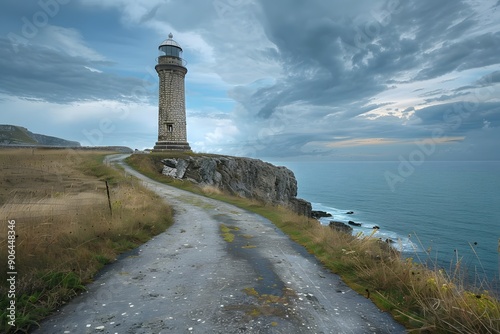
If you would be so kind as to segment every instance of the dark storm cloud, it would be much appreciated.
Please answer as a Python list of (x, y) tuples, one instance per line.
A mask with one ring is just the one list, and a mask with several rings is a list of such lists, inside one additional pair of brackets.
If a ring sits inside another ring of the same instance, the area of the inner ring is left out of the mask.
[[(189, 73), (186, 78), (187, 104), (195, 107), (188, 111), (188, 116), (212, 121), (216, 128), (200, 127), (197, 131), (206, 135), (230, 132), (226, 142), (231, 152), (242, 147), (261, 156), (334, 155), (340, 150), (352, 150), (361, 154), (391, 152), (390, 143), (400, 144), (430, 138), (434, 130), (443, 128), (449, 137), (465, 137), (473, 131), (479, 139), (484, 128), (494, 131), (499, 122), (498, 90), (500, 81), (500, 33), (495, 19), (497, 7), (481, 6), (479, 1), (465, 0), (447, 1), (425, 0), (308, 0), (217, 0), (213, 1), (187, 0), (135, 2), (124, 0), (76, 0), (61, 6), (60, 14), (51, 17), (37, 36), (17, 45), (19, 53), (14, 54), (8, 40), (0, 39), (0, 93), (27, 99), (63, 103), (101, 100), (157, 102), (157, 77), (150, 63), (156, 56), (156, 37), (162, 40), (171, 30), (184, 48), (184, 55), (189, 62)], [(23, 17), (32, 20), (34, 14), (42, 10), (38, 2), (7, 1), (0, 22), (4, 37), (13, 32), (22, 36)], [(216, 104), (205, 106), (210, 99), (200, 97), (215, 93), (237, 102), (234, 110), (229, 111)], [(192, 95), (194, 85), (210, 87)], [(218, 145), (212, 137), (203, 147)], [(141, 80), (146, 73), (149, 79)]]
[(461, 97), (462, 97), (466, 96), (470, 94), (470, 92), (455, 92), (457, 93), (449, 94), (443, 94), (437, 97), (436, 97), (425, 99), (423, 103), (421, 104), (427, 105), (432, 102), (442, 102), (447, 101)]
[(394, 15), (390, 28), (394, 28), (398, 34), (405, 33), (409, 34), (418, 46), (419, 51), (425, 51), (434, 48), (440, 42), (452, 42), (459, 38), (463, 37), (463, 33), (475, 25), (476, 20), (473, 16), (473, 10), (467, 2), (462, 0), (454, 1), (411, 0), (402, 2), (401, 9), (397, 15)]
[[(414, 75), (406, 80), (430, 79), (457, 70), (463, 70), (497, 63), (500, 50), (500, 35), (490, 33), (458, 41), (476, 22), (470, 7), (465, 1), (439, 2), (429, 0), (401, 2), (390, 8), (388, 3), (380, 8), (374, 8), (367, 2), (359, 2), (357, 10), (338, 12), (334, 4), (327, 5), (322, 1), (281, 1), (261, 1), (263, 20), (267, 37), (277, 46), (279, 59), (283, 64), (286, 77), (273, 87), (258, 91), (250, 98), (260, 101), (260, 108), (254, 112), (261, 117), (269, 117), (279, 106), (306, 100), (313, 105), (346, 105), (353, 101), (366, 102), (373, 96), (385, 90), (400, 77), (413, 71)], [(284, 7), (292, 9), (287, 15), (281, 15)], [(364, 7), (371, 14), (360, 17)], [(351, 111), (352, 117), (360, 114)]]
[(495, 71), (484, 76), (477, 81), (477, 86), (482, 87), (490, 86), (500, 82), (500, 71)]
[(271, 88), (256, 92), (252, 97), (258, 100), (262, 98), (263, 94), (270, 97), (275, 96), (274, 102), (268, 101), (258, 112), (258, 116), (269, 117), (278, 105), (284, 105), (300, 101), (307, 101), (314, 105), (330, 105), (334, 103), (346, 103), (354, 98), (362, 99), (382, 91), (385, 87), (383, 83), (379, 82), (372, 76), (364, 76), (361, 70), (346, 71), (345, 61), (342, 57), (343, 49), (340, 39), (344, 36), (354, 35), (355, 31), (346, 18), (340, 18), (335, 15), (334, 6), (325, 6), (319, 1), (286, 3), (293, 9), (289, 15), (282, 15), (282, 11), (285, 6), (284, 1), (262, 2), (264, 27), (268, 38), (278, 47), (280, 60), (283, 64), (286, 75), (282, 82)]
[[(318, 154), (318, 152), (312, 151), (308, 152), (303, 149), (304, 143), (314, 142), (319, 140), (326, 141), (330, 138), (329, 137), (321, 134), (298, 134), (294, 135), (290, 133), (284, 133), (273, 136), (270, 145), (254, 145), (258, 150), (258, 155), (266, 157), (273, 156), (277, 157), (304, 156), (313, 156)], [(323, 149), (321, 153), (333, 152), (335, 150), (331, 149), (324, 150)], [(253, 147), (250, 144), (249, 147)]]
[(451, 91), (456, 95), (461, 94), (470, 94), (474, 96), (476, 100), (480, 97), (483, 99), (485, 98), (490, 99), (494, 97), (499, 95), (498, 88), (494, 86), (500, 82), (500, 71), (494, 71), (482, 77), (476, 81), (468, 85), (459, 87)]
[(61, 51), (39, 45), (17, 45), (17, 52), (14, 51), (10, 41), (0, 37), (0, 92), (27, 99), (34, 99), (57, 103), (68, 103), (78, 101), (99, 100), (138, 101), (144, 101), (155, 96), (156, 91), (151, 90), (151, 83), (134, 78), (120, 76), (110, 73), (101, 73), (94, 68), (102, 68), (109, 69), (112, 64), (106, 61), (91, 60), (76, 56), (71, 56)]
[[(475, 83), (464, 85), (462, 89), (440, 87), (424, 94), (419, 111), (409, 106), (404, 113), (416, 112), (409, 125), (403, 119), (389, 115), (372, 120), (359, 117), (369, 115), (371, 111), (392, 102), (372, 103), (377, 94), (390, 90), (394, 84), (409, 83), (438, 78), (445, 75), (500, 63), (500, 33), (476, 30), (480, 20), (468, 1), (436, 1), (432, 0), (392, 1), (376, 4), (370, 1), (348, 2), (341, 0), (327, 3), (319, 0), (304, 1), (264, 1), (260, 2), (259, 19), (263, 25), (266, 36), (278, 49), (269, 56), (282, 66), (284, 75), (272, 85), (257, 89), (240, 89), (233, 97), (247, 109), (246, 121), (273, 119), (283, 112), (293, 112), (298, 118), (292, 124), (305, 124), (304, 128), (296, 127), (274, 136), (274, 141), (261, 152), (269, 155), (273, 149), (281, 155), (294, 155), (302, 153), (304, 145), (311, 142), (330, 142), (339, 138), (391, 138), (395, 140), (414, 140), (431, 137), (435, 128), (444, 126), (449, 136), (465, 135), (469, 130), (481, 128), (485, 116), (491, 117), (491, 126), (497, 125), (498, 107), (486, 101), (473, 98), (478, 88), (487, 84), (491, 86), (500, 81), (500, 76), (496, 71)], [(461, 119), (459, 126), (451, 122), (449, 110), (466, 104), (462, 103), (425, 107), (431, 103), (441, 103), (471, 98), (476, 102), (468, 117)], [(451, 82), (461, 77), (458, 73), (454, 79), (445, 79)], [(447, 114), (448, 120), (443, 120), (443, 114)], [(314, 128), (314, 134), (305, 129)]]
[(427, 54), (423, 59), (426, 68), (419, 72), (415, 79), (420, 80), (430, 79), (455, 71), (461, 71), (473, 68), (477, 68), (491, 65), (498, 64), (499, 60), (498, 56), (500, 53), (500, 33), (489, 33), (459, 42), (451, 44), (446, 43), (440, 48)]
[(484, 127), (485, 121), (488, 122), (490, 127), (500, 127), (500, 102), (480, 103), (465, 103), (461, 102), (457, 103), (442, 104), (421, 109), (415, 112), (414, 116), (420, 121), (419, 126), (423, 128), (432, 129), (441, 129), (447, 136), (454, 136), (465, 135), (468, 131), (480, 129)]
[[(336, 143), (364, 138), (382, 138), (387, 142), (405, 142), (431, 136), (431, 131), (422, 126), (411, 125), (401, 126), (401, 121), (398, 117), (390, 116), (379, 117), (376, 122), (362, 118), (352, 118), (333, 121), (329, 118), (338, 118), (338, 116), (310, 118), (300, 117), (300, 125), (295, 124), (294, 121), (281, 114), (287, 114), (286, 110), (278, 112), (283, 122), (281, 124), (278, 118), (273, 120), (274, 125), (262, 121), (258, 123), (262, 132), (271, 134), (262, 138), (258, 134), (251, 139), (246, 141), (244, 147), (246, 155), (256, 150), (258, 156), (269, 157), (273, 156), (286, 157), (301, 156), (336, 155), (339, 150), (335, 147)], [(375, 146), (371, 146), (368, 152), (373, 152)], [(275, 133), (272, 129), (278, 129)], [(361, 152), (357, 147), (357, 152)]]

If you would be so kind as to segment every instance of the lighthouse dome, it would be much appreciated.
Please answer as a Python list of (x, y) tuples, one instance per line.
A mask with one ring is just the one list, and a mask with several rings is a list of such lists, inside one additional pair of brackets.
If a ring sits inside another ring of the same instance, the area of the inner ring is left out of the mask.
[(168, 39), (165, 40), (160, 44), (159, 49), (166, 46), (179, 48), (182, 52), (182, 49), (180, 45), (174, 40), (173, 39), (173, 35), (171, 32), (168, 36)]

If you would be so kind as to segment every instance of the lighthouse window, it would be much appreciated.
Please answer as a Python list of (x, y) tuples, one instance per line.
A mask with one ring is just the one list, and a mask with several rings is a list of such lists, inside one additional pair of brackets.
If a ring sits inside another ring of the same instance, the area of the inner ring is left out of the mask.
[(168, 56), (181, 57), (181, 53), (180, 55), (181, 50), (179, 48), (171, 46), (161, 46), (160, 49), (164, 54), (164, 55)]
[(167, 123), (167, 132), (173, 132), (173, 124), (171, 123)]

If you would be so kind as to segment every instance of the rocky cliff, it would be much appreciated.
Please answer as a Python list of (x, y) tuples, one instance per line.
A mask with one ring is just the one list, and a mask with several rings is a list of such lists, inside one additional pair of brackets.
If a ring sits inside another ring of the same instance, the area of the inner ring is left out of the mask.
[(178, 179), (187, 179), (202, 185), (208, 185), (237, 196), (256, 199), (268, 203), (285, 206), (302, 215), (311, 216), (311, 204), (304, 200), (297, 198), (297, 182), (292, 171), (284, 167), (279, 167), (256, 159), (222, 156), (188, 156), (190, 157), (163, 159), (163, 174)]

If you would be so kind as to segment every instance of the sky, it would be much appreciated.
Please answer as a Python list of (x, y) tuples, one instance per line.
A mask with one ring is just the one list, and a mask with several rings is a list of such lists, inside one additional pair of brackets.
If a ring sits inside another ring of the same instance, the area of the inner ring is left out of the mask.
[(122, 145), (135, 149), (152, 148), (157, 140), (158, 78), (154, 69), (160, 43), (171, 33), (182, 48), (188, 71), (185, 79), (188, 140), (193, 151), (282, 160), (304, 159), (377, 161), (381, 160), (408, 161), (414, 165), (426, 160), (500, 160), (500, 0), (158, 0), (141, 1), (121, 0), (48, 0), (31, 1), (3, 0), (0, 6), (0, 124), (20, 125), (34, 132), (77, 141), (87, 146)]

